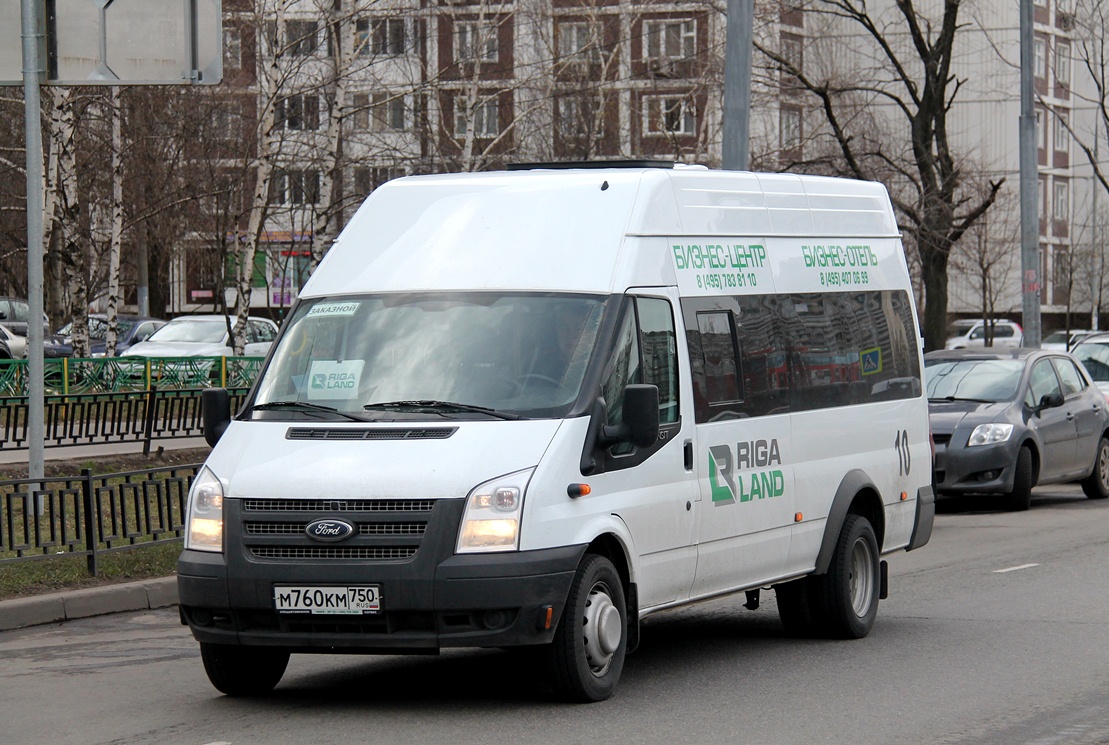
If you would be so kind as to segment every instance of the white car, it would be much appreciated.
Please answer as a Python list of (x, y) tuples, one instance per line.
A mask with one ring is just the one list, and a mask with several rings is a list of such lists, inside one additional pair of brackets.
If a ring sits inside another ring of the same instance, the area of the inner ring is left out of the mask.
[[(234, 354), (227, 328), (234, 328), (235, 318), (218, 315), (193, 315), (175, 318), (153, 333), (147, 340), (134, 345), (127, 349), (122, 356), (158, 357), (230, 356)], [(269, 319), (249, 317), (244, 356), (265, 356), (277, 333), (277, 325)]]
[(1041, 347), (1046, 350), (1061, 351), (1072, 351), (1081, 342), (1086, 338), (1098, 332), (1087, 330), (1082, 330), (1072, 329), (1070, 330), (1059, 330), (1051, 333), (1042, 340)]
[[(945, 349), (958, 349), (980, 347), (984, 347), (986, 339), (986, 323), (982, 320), (960, 320), (951, 324), (948, 329), (948, 337), (945, 344)], [(1021, 326), (1015, 322), (1003, 319), (997, 319), (991, 322), (993, 329), (993, 347), (1017, 347), (1022, 346), (1024, 337), (1023, 330)]]
[(27, 357), (27, 339), (13, 332), (5, 326), (0, 325), (0, 359), (21, 359)]

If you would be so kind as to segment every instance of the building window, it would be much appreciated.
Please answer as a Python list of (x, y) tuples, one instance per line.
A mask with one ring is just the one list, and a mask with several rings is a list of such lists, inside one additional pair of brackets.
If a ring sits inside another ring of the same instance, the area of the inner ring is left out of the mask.
[(802, 140), (802, 120), (801, 111), (797, 109), (783, 108), (780, 113), (780, 148), (785, 151), (792, 151), (800, 148)]
[(374, 94), (371, 120), (373, 130), (378, 132), (389, 131), (402, 131), (405, 127), (405, 112), (404, 97), (400, 95), (392, 95), (385, 93)]
[(1044, 124), (1044, 111), (1040, 109), (1035, 110), (1036, 134), (1037, 149), (1046, 149), (1046, 136)]
[(241, 68), (242, 61), (241, 37), (238, 28), (229, 28), (225, 27), (223, 30), (223, 45), (224, 49), (223, 62), (225, 68), (229, 70), (237, 70)]
[(1060, 113), (1056, 113), (1054, 123), (1054, 151), (1062, 153), (1069, 153), (1070, 145), (1070, 135), (1067, 129), (1067, 118), (1066, 114)]
[(644, 99), (644, 132), (649, 135), (674, 134), (693, 134), (696, 130), (696, 120), (692, 102), (689, 98), (678, 96), (649, 96)]
[(1039, 219), (1044, 220), (1048, 214), (1047, 205), (1047, 201), (1046, 180), (1042, 177), (1037, 179), (1037, 193), (1039, 209)]
[(319, 200), (319, 172), (312, 170), (279, 170), (274, 171), (270, 183), (270, 204), (289, 205), (296, 205), (317, 204)]
[(353, 105), (351, 114), (354, 128), (360, 131), (368, 130), (370, 125), (370, 98), (368, 94), (354, 94), (352, 98)]
[(318, 48), (318, 21), (291, 20), (286, 22), (286, 45), (287, 53), (292, 56), (312, 56)]
[(601, 29), (599, 23), (581, 22), (567, 22), (559, 25), (558, 52), (560, 60), (564, 62), (596, 63), (600, 62)]
[(404, 169), (399, 167), (359, 167), (354, 169), (354, 184), (356, 193), (366, 195), (387, 181), (392, 179), (401, 177), (405, 175)]
[(280, 127), (294, 131), (318, 129), (320, 124), (319, 111), (319, 98), (313, 94), (298, 94), (277, 101), (275, 108), (275, 123)]
[[(802, 39), (796, 35), (788, 34), (782, 34), (780, 44), (780, 52), (781, 56), (788, 66), (799, 72), (803, 70), (803, 46)], [(784, 76), (790, 74), (783, 72)]]
[(404, 20), (399, 18), (390, 18), (386, 19), (373, 19), (372, 28), (373, 52), (377, 55), (401, 55), (405, 53), (406, 37)]
[(228, 101), (212, 111), (211, 122), (211, 129), (215, 139), (225, 142), (231, 142), (241, 140), (242, 136), (241, 107), (238, 103)]
[(1037, 37), (1034, 41), (1034, 76), (1037, 78), (1046, 78), (1046, 43), (1044, 39)]
[(1060, 41), (1056, 43), (1055, 58), (1055, 72), (1056, 82), (1061, 85), (1069, 86), (1071, 77), (1071, 47), (1069, 43)]
[(604, 117), (599, 115), (602, 109), (602, 100), (599, 94), (580, 94), (560, 97), (557, 101), (557, 124), (559, 135), (563, 140), (577, 140), (588, 137), (598, 139), (604, 137)]
[(1054, 186), (1053, 213), (1053, 219), (1058, 222), (1064, 222), (1069, 221), (1070, 217), (1069, 200), (1069, 183), (1064, 181), (1055, 181)]
[(645, 58), (665, 61), (692, 58), (696, 53), (696, 25), (694, 20), (661, 20), (644, 22), (644, 42)]
[(488, 61), (498, 61), (497, 27), (493, 24), (486, 22), (457, 22), (454, 31), (455, 57), (456, 62)]
[(495, 97), (482, 99), (472, 105), (466, 96), (457, 96), (455, 100), (455, 133), (458, 138), (465, 137), (472, 126), (474, 137), (495, 137), (498, 133), (498, 103)]

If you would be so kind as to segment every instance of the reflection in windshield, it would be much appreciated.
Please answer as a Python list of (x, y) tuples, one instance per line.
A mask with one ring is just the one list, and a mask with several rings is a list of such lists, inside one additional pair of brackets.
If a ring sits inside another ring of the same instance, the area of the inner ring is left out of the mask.
[[(604, 298), (597, 296), (473, 293), (418, 293), (304, 301), (290, 319), (259, 386), (256, 402), (300, 400), (370, 416), (396, 417), (396, 406), (373, 406), (398, 402), (441, 401), (525, 416), (556, 416), (575, 401), (595, 344)], [(481, 412), (441, 407), (435, 416), (482, 416)], [(422, 407), (409, 407), (408, 416), (432, 416)]]
[(926, 386), (929, 399), (979, 400), (996, 402), (1013, 400), (1016, 396), (1024, 364), (1019, 360), (926, 360)]

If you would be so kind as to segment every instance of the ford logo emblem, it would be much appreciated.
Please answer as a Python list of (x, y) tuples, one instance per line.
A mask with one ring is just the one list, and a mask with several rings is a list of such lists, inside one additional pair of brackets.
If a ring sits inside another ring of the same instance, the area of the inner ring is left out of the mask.
[(305, 528), (305, 534), (314, 540), (326, 542), (335, 542), (344, 540), (352, 536), (355, 531), (355, 527), (346, 521), (333, 519), (323, 519), (310, 522)]

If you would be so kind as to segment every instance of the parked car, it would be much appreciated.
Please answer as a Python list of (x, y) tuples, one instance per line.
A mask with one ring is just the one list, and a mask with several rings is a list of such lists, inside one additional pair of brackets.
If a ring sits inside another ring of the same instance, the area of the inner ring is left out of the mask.
[(1087, 337), (1072, 350), (1072, 355), (1080, 362), (1099, 389), (1109, 398), (1109, 333), (1096, 333)]
[[(117, 319), (117, 333), (116, 352), (117, 356), (134, 344), (144, 341), (155, 331), (168, 323), (163, 319), (139, 316), (119, 315)], [(53, 335), (44, 340), (44, 357), (51, 358), (73, 356), (72, 335), (72, 321), (62, 327)], [(90, 357), (103, 357), (106, 353), (106, 341), (108, 326), (106, 314), (90, 314), (88, 320)]]
[(1028, 509), (1033, 486), (1078, 480), (1089, 498), (1109, 498), (1109, 403), (1077, 360), (1067, 353), (1022, 348), (995, 350), (943, 350), (925, 354), (925, 380), (932, 433), (935, 444), (935, 488), (937, 495), (989, 494), (1004, 495), (1010, 510)]
[(1090, 330), (1058, 330), (1049, 334), (1042, 340), (1041, 347), (1043, 349), (1057, 351), (1071, 351), (1085, 338), (1096, 333), (1098, 333)]
[(0, 324), (0, 359), (20, 359), (26, 357), (27, 342), (26, 338), (14, 333), (4, 326)]
[[(26, 337), (29, 314), (28, 302), (24, 299), (0, 296), (0, 324), (4, 325), (8, 330), (19, 336)], [(43, 329), (44, 335), (49, 335), (49, 320), (44, 312), (43, 317)]]
[[(987, 326), (985, 320), (957, 320), (948, 327), (947, 338), (945, 345), (945, 349), (981, 348), (985, 346)], [(991, 322), (993, 329), (992, 347), (1018, 347), (1022, 345), (1024, 336), (1022, 327), (1017, 323), (1004, 319), (996, 319)]]
[[(145, 341), (135, 344), (125, 351), (122, 356), (161, 357), (229, 356), (234, 354), (227, 328), (233, 328), (236, 318), (219, 315), (192, 315), (179, 317), (170, 321), (156, 331)], [(248, 321), (246, 344), (244, 350), (244, 356), (265, 356), (277, 333), (277, 325), (269, 319), (250, 317)]]

